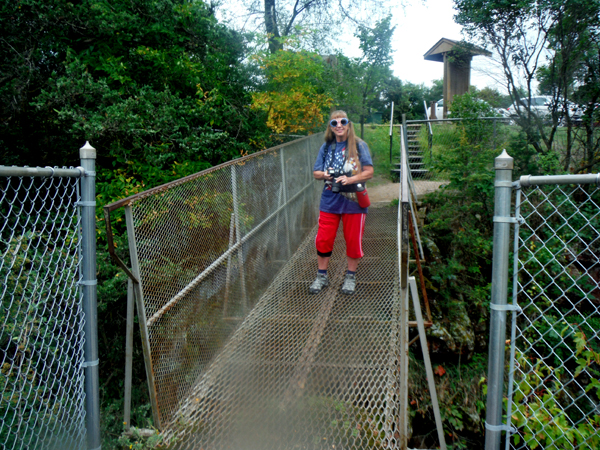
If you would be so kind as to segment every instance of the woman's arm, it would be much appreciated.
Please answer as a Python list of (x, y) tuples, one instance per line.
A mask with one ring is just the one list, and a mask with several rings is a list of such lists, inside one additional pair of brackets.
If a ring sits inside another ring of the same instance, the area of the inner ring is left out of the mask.
[(316, 180), (329, 180), (329, 181), (333, 178), (326, 173), (327, 172), (321, 171), (313, 171), (313, 175)]

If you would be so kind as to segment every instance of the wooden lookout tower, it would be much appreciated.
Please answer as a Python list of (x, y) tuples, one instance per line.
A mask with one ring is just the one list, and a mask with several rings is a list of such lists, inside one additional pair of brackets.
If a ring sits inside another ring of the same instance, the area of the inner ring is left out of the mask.
[(444, 62), (443, 83), (443, 118), (447, 117), (448, 106), (451, 102), (455, 95), (462, 95), (468, 91), (470, 84), (470, 77), (471, 61), (474, 55), (480, 55), (491, 56), (490, 52), (484, 49), (445, 38), (441, 38), (424, 56), (424, 60)]

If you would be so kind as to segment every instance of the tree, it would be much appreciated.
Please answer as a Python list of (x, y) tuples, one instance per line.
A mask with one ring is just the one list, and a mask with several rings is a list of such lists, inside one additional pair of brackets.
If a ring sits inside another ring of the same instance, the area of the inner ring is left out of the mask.
[(364, 135), (364, 126), (365, 120), (370, 114), (373, 106), (382, 104), (382, 99), (381, 94), (384, 89), (385, 85), (391, 78), (391, 71), (390, 66), (392, 62), (392, 57), (391, 40), (395, 27), (391, 27), (391, 16), (387, 16), (386, 18), (378, 22), (373, 29), (361, 28), (356, 35), (360, 40), (360, 48), (363, 54), (359, 65), (361, 70), (362, 75), (360, 79), (361, 93), (360, 115), (361, 133), (361, 139)]
[[(386, 0), (373, 0), (369, 1), (361, 0), (344, 1), (340, 0), (245, 0), (241, 3), (245, 8), (243, 25), (250, 23), (269, 36), (268, 43), (269, 50), (272, 54), (283, 48), (282, 38), (298, 34), (300, 29), (309, 29), (313, 34), (312, 49), (318, 49), (332, 48), (330, 38), (341, 34), (342, 27), (347, 23), (351, 27), (368, 27), (392, 7), (397, 7), (397, 3)], [(241, 5), (235, 0), (228, 7), (237, 9)]]
[(391, 102), (394, 101), (394, 123), (401, 123), (403, 114), (406, 114), (407, 119), (411, 120), (424, 118), (425, 114), (424, 101), (426, 97), (430, 95), (430, 89), (422, 85), (418, 85), (408, 82), (404, 82), (396, 77), (392, 77), (388, 82), (382, 93), (386, 103), (385, 114), (386, 119), (390, 117)]
[[(254, 66), (241, 64), (246, 54), (244, 36), (218, 23), (209, 7), (200, 1), (170, 0), (83, 0), (79, 2), (65, 2), (61, 0), (20, 0), (0, 5), (0, 158), (0, 164), (53, 166), (79, 165), (78, 150), (88, 139), (98, 151), (96, 166), (97, 217), (102, 217), (102, 207), (110, 202), (198, 171), (256, 149), (251, 141), (263, 141), (270, 131), (265, 126), (265, 116), (250, 109)], [(122, 397), (122, 391), (115, 379), (123, 379), (123, 349), (125, 344), (126, 278), (110, 260), (104, 240), (105, 234), (100, 223), (98, 229), (98, 321), (102, 402), (104, 408)], [(140, 355), (134, 359), (134, 393), (145, 399), (145, 376)], [(117, 251), (125, 261), (127, 244), (125, 234), (115, 233)], [(117, 419), (111, 434), (118, 436), (122, 430), (122, 421)], [(107, 423), (119, 415), (102, 410)], [(121, 217), (113, 217), (116, 228), (125, 224)], [(141, 355), (141, 347), (136, 339), (136, 352)], [(152, 423), (138, 422), (138, 426), (148, 426)]]
[(392, 61), (391, 40), (395, 27), (391, 27), (391, 15), (377, 23), (373, 29), (367, 28), (360, 28), (355, 35), (359, 38), (362, 56), (358, 58), (349, 58), (339, 54), (330, 59), (331, 63), (326, 66), (326, 73), (324, 77), (325, 87), (332, 97), (334, 108), (346, 110), (351, 119), (357, 122), (356, 117), (361, 124), (361, 138), (364, 133), (364, 123), (373, 110), (383, 110), (386, 105), (385, 91), (393, 77), (390, 67)]
[(582, 106), (582, 113), (581, 122), (585, 130), (585, 135), (580, 139), (583, 141), (586, 152), (586, 164), (579, 169), (582, 171), (591, 171), (594, 166), (598, 163), (600, 150), (600, 140), (597, 135), (597, 129), (600, 122), (600, 39), (596, 33), (595, 39), (590, 39), (590, 45), (583, 58), (583, 62), (581, 70), (578, 75), (579, 83), (575, 90), (573, 97), (578, 104)]
[(101, 151), (100, 166), (114, 160), (135, 160), (147, 162), (155, 167), (167, 167), (177, 160), (187, 160), (205, 167), (221, 162), (251, 148), (239, 141), (247, 141), (261, 128), (260, 118), (249, 111), (249, 74), (240, 69), (245, 50), (242, 36), (218, 24), (211, 11), (201, 2), (187, 2), (182, 0), (126, 1), (106, 2), (95, 0), (85, 0), (76, 4), (59, 1), (22, 0), (3, 4), (0, 10), (3, 31), (0, 66), (2, 77), (0, 84), (0, 136), (3, 162), (44, 165), (77, 163), (77, 148), (88, 139)]
[(325, 89), (332, 96), (334, 108), (344, 110), (352, 120), (360, 115), (361, 107), (361, 92), (360, 81), (363, 74), (359, 58), (350, 58), (341, 54), (329, 58), (330, 63), (325, 66), (325, 73), (323, 78)]
[[(505, 86), (513, 101), (524, 103), (523, 112), (519, 118), (519, 123), (523, 128), (531, 144), (535, 146), (539, 154), (544, 151), (539, 144), (539, 135), (544, 133), (542, 121), (536, 117), (518, 95), (522, 80), (525, 84), (525, 89), (530, 99), (533, 92), (533, 84), (536, 72), (541, 63), (547, 43), (547, 29), (552, 21), (551, 15), (535, 0), (516, 3), (499, 0), (486, 1), (480, 0), (454, 0), (458, 13), (455, 18), (458, 23), (464, 26), (468, 35), (493, 48), (499, 56), (504, 75)], [(547, 145), (551, 146), (551, 141), (545, 140)]]
[(425, 99), (428, 103), (432, 101), (437, 101), (443, 98), (443, 79), (438, 79), (436, 80), (432, 80), (432, 86), (429, 90), (429, 92)]
[[(517, 122), (523, 130), (529, 143), (541, 154), (551, 150), (558, 126), (566, 124), (568, 137), (566, 154), (563, 162), (566, 169), (571, 165), (572, 129), (573, 124), (569, 100), (573, 97), (578, 71), (582, 68), (589, 43), (598, 38), (599, 1), (570, 0), (566, 1), (544, 0), (528, 0), (521, 2), (506, 2), (502, 0), (455, 0), (457, 12), (456, 21), (464, 26), (469, 36), (494, 49), (499, 58), (504, 76), (505, 85), (513, 102), (522, 105)], [(550, 108), (550, 127), (544, 118), (533, 114), (528, 101), (534, 93), (534, 82), (541, 74), (554, 99)], [(522, 88), (526, 91), (526, 98), (521, 97)]]
[(299, 41), (292, 39), (286, 39), (291, 48), (280, 50), (273, 54), (266, 52), (260, 52), (256, 57), (268, 80), (265, 91), (252, 93), (252, 109), (264, 111), (267, 115), (267, 125), (274, 133), (298, 133), (312, 131), (323, 125), (325, 114), (330, 106), (332, 100), (322, 87), (324, 67), (323, 59), (317, 54), (296, 48)]
[(480, 90), (474, 86), (470, 86), (469, 90), (473, 95), (482, 100), (488, 103), (491, 107), (498, 108), (506, 108), (511, 105), (511, 101), (510, 96), (501, 94), (497, 89), (486, 87)]
[[(585, 162), (576, 170), (587, 170), (600, 161), (597, 155), (600, 143), (599, 139), (594, 139), (594, 121), (592, 117), (600, 112), (597, 107), (599, 86), (598, 81), (599, 75), (597, 61), (600, 45), (600, 1), (571, 1), (551, 3), (555, 20), (554, 24), (548, 31), (549, 47), (554, 53), (554, 57), (537, 72), (540, 83), (540, 89), (551, 95), (562, 111), (566, 112), (564, 119), (567, 125), (567, 146), (563, 166), (566, 171), (571, 164), (573, 142), (579, 140), (585, 149)], [(584, 140), (580, 138), (579, 133), (575, 133), (571, 126), (573, 119), (571, 112), (574, 108), (569, 101), (575, 99), (584, 106), (586, 117), (582, 122), (585, 130)]]

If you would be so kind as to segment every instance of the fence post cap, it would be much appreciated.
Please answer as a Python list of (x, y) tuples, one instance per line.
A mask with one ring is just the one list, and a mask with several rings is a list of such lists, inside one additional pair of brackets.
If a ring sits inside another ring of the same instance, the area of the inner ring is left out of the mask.
[(89, 144), (89, 140), (88, 142), (87, 140), (84, 146), (80, 148), (80, 158), (83, 159), (96, 159), (96, 149)]
[(514, 159), (507, 153), (505, 149), (504, 149), (501, 154), (497, 157), (495, 159), (494, 169), (499, 170), (504, 170), (508, 169), (512, 170), (514, 167)]

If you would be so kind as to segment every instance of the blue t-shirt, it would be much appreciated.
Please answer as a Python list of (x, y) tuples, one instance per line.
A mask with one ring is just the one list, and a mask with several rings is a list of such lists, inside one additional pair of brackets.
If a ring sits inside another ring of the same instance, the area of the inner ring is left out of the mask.
[[(345, 161), (345, 155), (346, 141), (342, 142), (336, 142), (336, 148), (332, 155), (331, 144), (324, 143), (321, 147), (312, 171), (325, 171), (330, 167), (342, 171), (352, 171), (352, 175), (358, 174), (358, 166), (355, 161), (351, 158)], [(353, 201), (338, 193), (333, 193), (330, 184), (326, 183), (322, 193), (320, 205), (320, 211), (336, 214), (350, 214), (367, 213), (368, 209), (360, 207), (357, 202)], [(367, 144), (363, 141), (359, 141), (359, 160), (362, 167), (373, 164)]]

